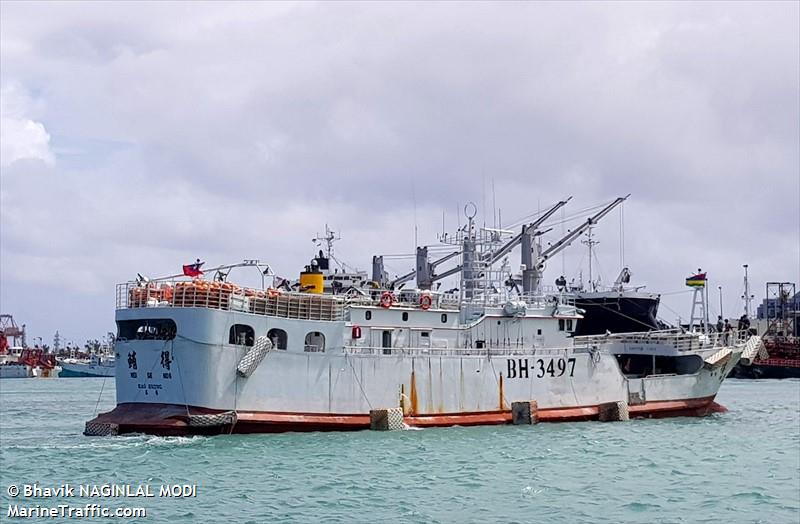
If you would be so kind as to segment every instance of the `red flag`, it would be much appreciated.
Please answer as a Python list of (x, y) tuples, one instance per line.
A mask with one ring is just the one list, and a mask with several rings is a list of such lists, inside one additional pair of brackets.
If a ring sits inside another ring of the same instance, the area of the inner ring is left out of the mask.
[(198, 259), (195, 264), (185, 265), (182, 266), (184, 275), (190, 277), (196, 277), (202, 275), (203, 271), (200, 269), (204, 262), (202, 262)]

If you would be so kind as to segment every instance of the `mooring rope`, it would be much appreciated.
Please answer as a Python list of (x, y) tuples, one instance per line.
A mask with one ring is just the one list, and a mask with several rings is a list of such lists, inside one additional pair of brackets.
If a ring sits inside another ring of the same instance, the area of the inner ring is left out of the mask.
[(100, 392), (98, 396), (94, 412), (95, 416), (97, 414), (100, 400), (101, 400), (104, 388), (104, 387), (107, 377), (104, 377), (102, 383)]
[(345, 353), (345, 359), (348, 363), (350, 367), (353, 372), (354, 377), (359, 387), (361, 392), (369, 407), (372, 411), (372, 406), (358, 377), (352, 364), (351, 359), (348, 358), (348, 354)]

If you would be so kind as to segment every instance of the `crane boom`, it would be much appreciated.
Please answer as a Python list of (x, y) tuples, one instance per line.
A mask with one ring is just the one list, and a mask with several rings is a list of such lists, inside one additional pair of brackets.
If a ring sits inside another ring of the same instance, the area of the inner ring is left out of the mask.
[(521, 243), (522, 237), (529, 231), (534, 231), (557, 211), (571, 200), (572, 195), (565, 200), (560, 201), (547, 210), (535, 221), (527, 225), (523, 226), (522, 231), (514, 237), (507, 243), (498, 250), (487, 254), (488, 264), (492, 264), (504, 256)]
[[(413, 270), (393, 280), (389, 283), (389, 287), (392, 288), (396, 286), (406, 282), (410, 280), (415, 276), (417, 272), (416, 270)], [(431, 269), (432, 269), (441, 264), (460, 254), (460, 251), (454, 251), (434, 261), (429, 263)], [(438, 278), (434, 277), (434, 280), (438, 280)]]
[(612, 210), (627, 199), (631, 195), (629, 194), (624, 197), (620, 197), (616, 199), (611, 203), (596, 214), (588, 219), (578, 227), (542, 252), (538, 258), (538, 265), (544, 262), (568, 246), (578, 237), (590, 227), (595, 224)]

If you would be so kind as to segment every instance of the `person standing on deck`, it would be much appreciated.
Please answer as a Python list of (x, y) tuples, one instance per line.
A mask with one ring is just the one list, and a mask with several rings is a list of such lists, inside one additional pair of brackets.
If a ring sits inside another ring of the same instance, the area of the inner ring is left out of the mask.
[(730, 333), (733, 329), (732, 325), (729, 323), (729, 319), (725, 319), (724, 328), (724, 344), (728, 344), (730, 340)]

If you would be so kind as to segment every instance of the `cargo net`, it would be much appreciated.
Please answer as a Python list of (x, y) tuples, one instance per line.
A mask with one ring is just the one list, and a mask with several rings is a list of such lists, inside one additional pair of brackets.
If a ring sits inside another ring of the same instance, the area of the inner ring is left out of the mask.
[(191, 281), (170, 283), (164, 282), (142, 284), (132, 283), (120, 284), (117, 288), (117, 309), (153, 307), (197, 307), (242, 312), (275, 317), (314, 320), (342, 320), (344, 316), (344, 303), (339, 297), (304, 293), (287, 292), (275, 289), (261, 290), (240, 287), (228, 282), (216, 282), (197, 279)]

